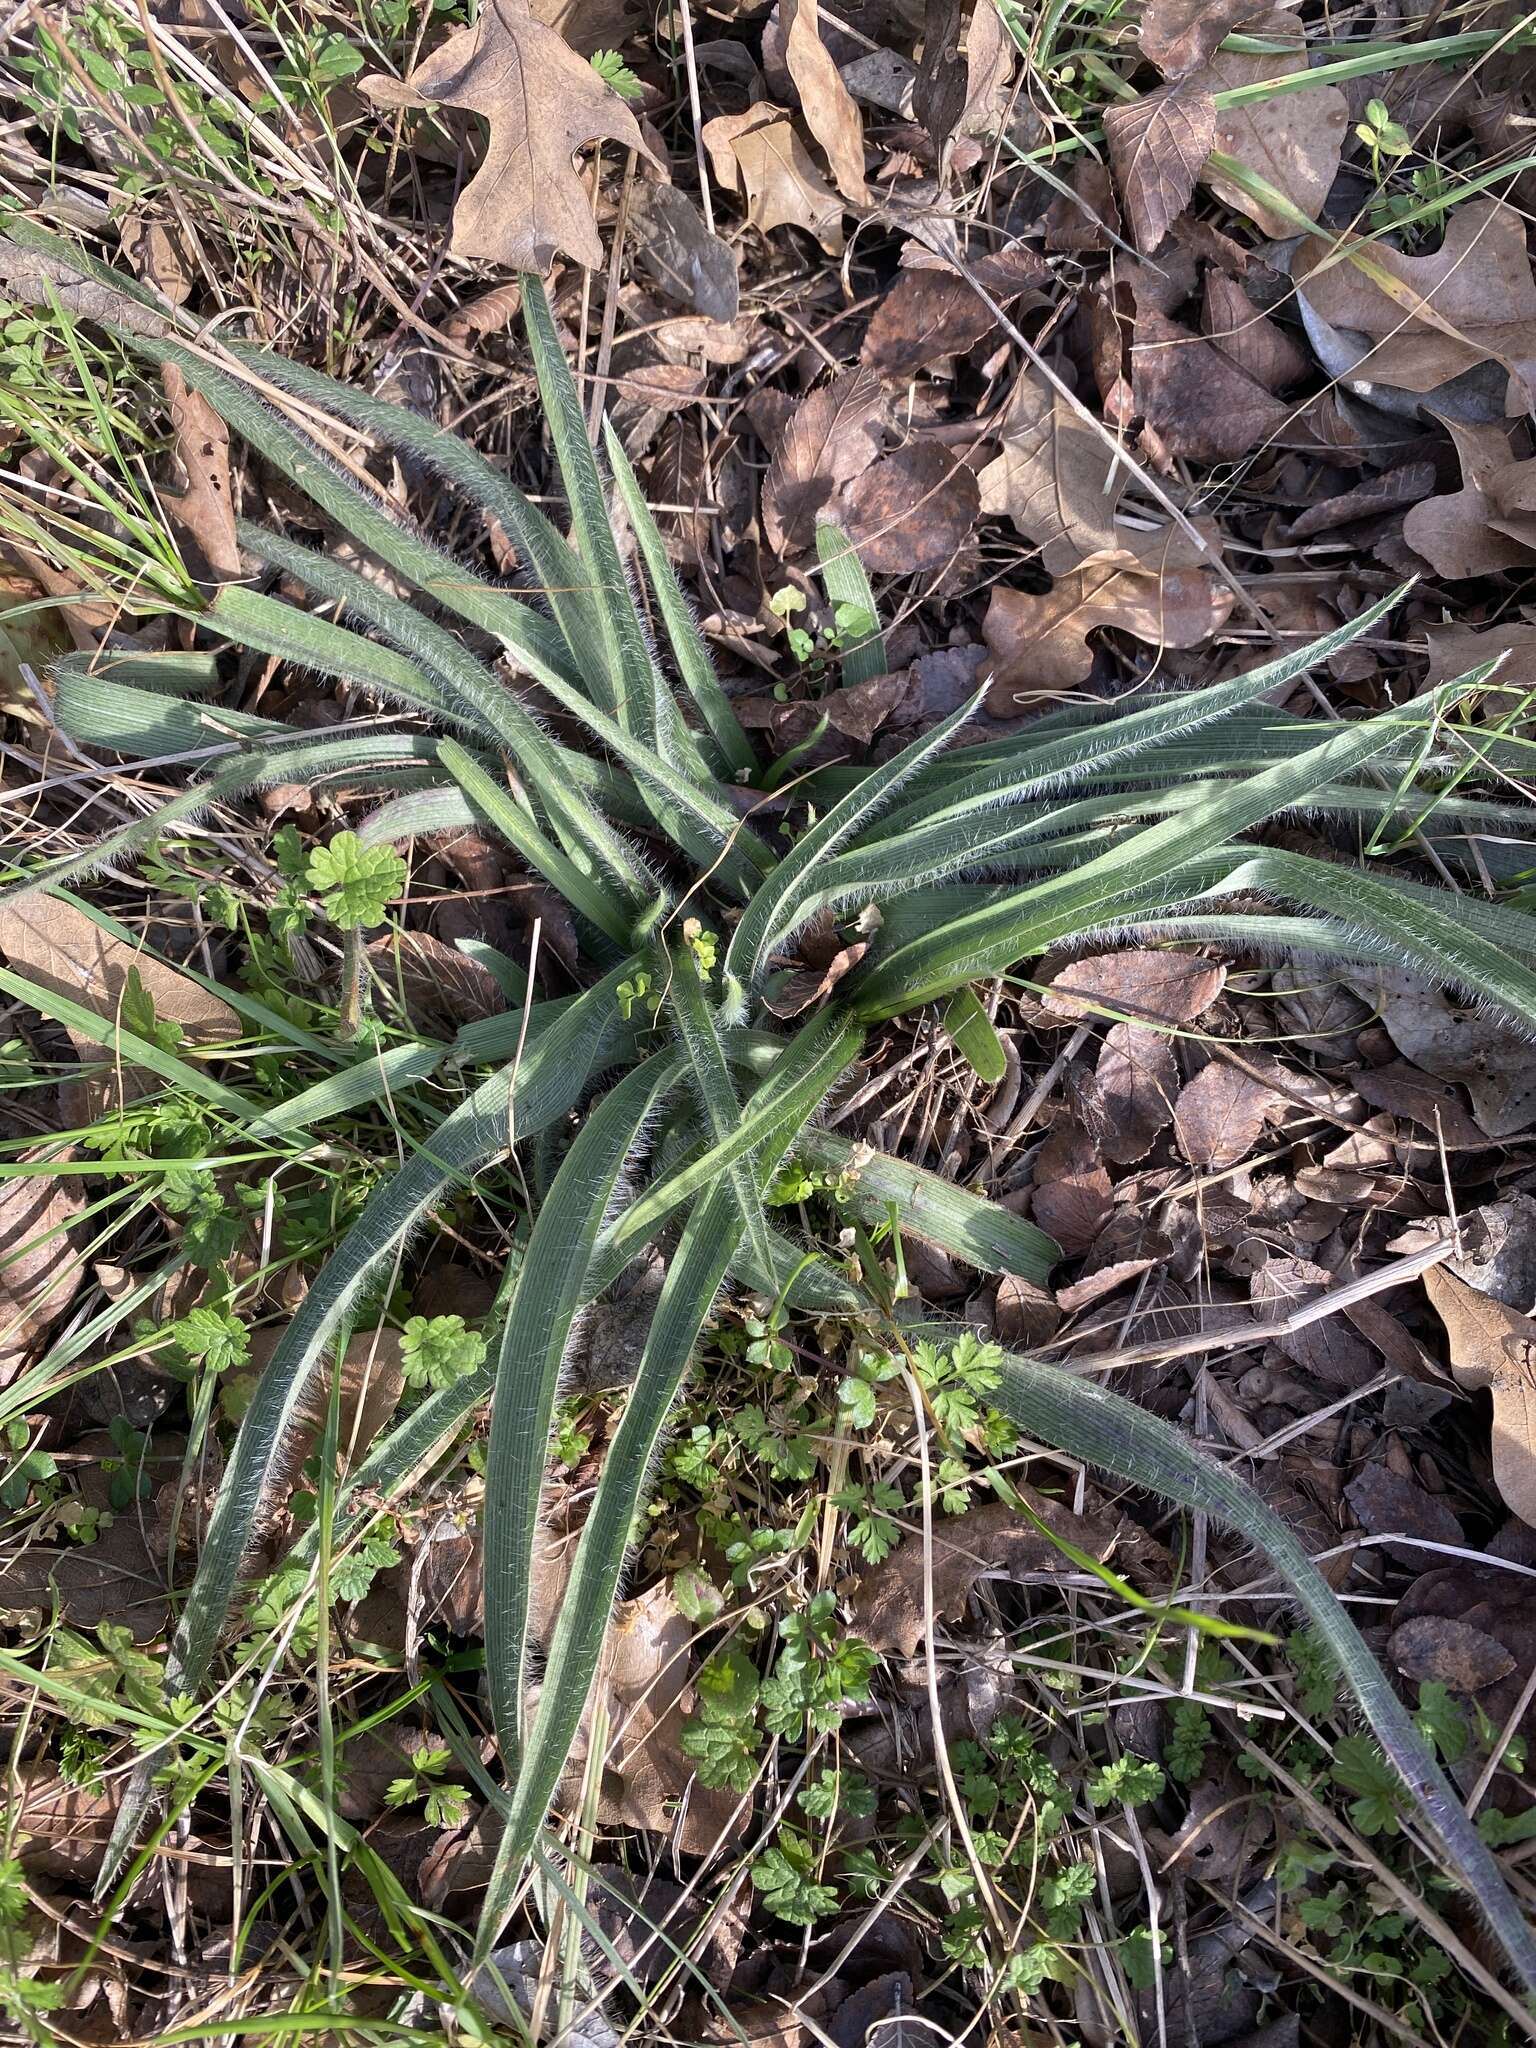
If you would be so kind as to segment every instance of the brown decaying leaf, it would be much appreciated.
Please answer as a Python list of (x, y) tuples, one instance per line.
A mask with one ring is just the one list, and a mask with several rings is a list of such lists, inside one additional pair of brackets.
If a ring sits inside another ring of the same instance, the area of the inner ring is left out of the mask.
[(1224, 1060), (1215, 1057), (1182, 1089), (1175, 1107), (1174, 1123), (1180, 1151), (1192, 1167), (1220, 1173), (1240, 1163), (1257, 1143), (1267, 1121), (1281, 1114), (1287, 1106), (1285, 1099), (1265, 1083)]
[(238, 579), (242, 571), (236, 535), (232, 495), (228, 428), (204, 396), (190, 388), (176, 365), (167, 363), (160, 372), (170, 409), (174, 438), (174, 451), (185, 484), (180, 495), (167, 498), (173, 522), (180, 532), (193, 573), (202, 582), (215, 583)]
[(838, 190), (855, 205), (863, 205), (869, 198), (865, 181), (862, 120), (855, 103), (821, 37), (817, 0), (781, 0), (785, 63), (799, 94), (801, 112), (808, 127), (828, 158)]
[[(1219, 114), (1213, 150), (1232, 157), (1267, 180), (1303, 214), (1314, 221), (1337, 172), (1349, 117), (1346, 95), (1332, 85), (1323, 85), (1224, 108)], [(1293, 14), (1277, 10), (1247, 31), (1268, 41), (1293, 44), (1293, 49), (1259, 56), (1216, 50), (1205, 67), (1189, 75), (1186, 84), (1212, 94), (1291, 76), (1309, 68), (1301, 28)], [(1273, 237), (1286, 237), (1297, 232), (1293, 216), (1251, 196), (1234, 182), (1207, 168), (1201, 180), (1237, 211)]]
[(1272, 393), (1308, 374), (1312, 366), (1309, 358), (1281, 325), (1257, 309), (1239, 282), (1214, 266), (1206, 270), (1201, 320), (1202, 333), (1247, 376)]
[(841, 374), (803, 398), (794, 410), (765, 479), (762, 496), (764, 535), (776, 553), (785, 554), (811, 545), (817, 516), (826, 510), (835, 490), (865, 472), (878, 454), (884, 395), (879, 377), (863, 368)]
[(867, 570), (879, 574), (922, 574), (942, 570), (969, 538), (980, 508), (977, 475), (943, 445), (931, 440), (913, 440), (863, 471), (840, 491), (835, 513)]
[(999, 717), (1015, 716), (1030, 698), (1075, 687), (1088, 677), (1094, 664), (1086, 635), (1100, 627), (1115, 627), (1150, 645), (1166, 648), (1198, 647), (1228, 619), (1236, 598), (1175, 528), (1152, 533), (1122, 536), (1131, 544), (1117, 553), (1095, 557), (1056, 581), (1051, 591), (1038, 596), (997, 585), (992, 592), (982, 632), (996, 665), (988, 708)]
[(41, 1175), (0, 1182), (0, 1369), (15, 1361), (68, 1307), (78, 1282), (80, 1263), (67, 1231), (85, 1205), (75, 1180)]
[(1112, 164), (1137, 248), (1149, 254), (1162, 243), (1173, 221), (1189, 203), (1197, 178), (1215, 142), (1218, 107), (1209, 93), (1181, 84), (1173, 84), (1104, 109), (1103, 124)]
[(1510, 470), (1531, 466), (1511, 463), (1509, 430), (1495, 424), (1466, 424), (1448, 419), (1444, 421), (1456, 447), (1463, 480), (1460, 491), (1423, 499), (1411, 506), (1404, 520), (1404, 539), (1441, 576), (1457, 579), (1532, 565), (1536, 560), (1536, 520), (1524, 512), (1500, 518), (1501, 509), (1491, 494), (1496, 480), (1508, 490)]
[(1102, 1163), (1099, 1147), (1082, 1127), (1070, 1121), (1057, 1126), (1038, 1154), (1034, 1166), (1031, 1211), (1034, 1221), (1070, 1256), (1089, 1250), (1110, 1214), (1112, 1189), (1109, 1176)]
[(1225, 984), (1225, 968), (1198, 955), (1130, 947), (1121, 951), (1073, 959), (1056, 974), (1041, 1001), (1051, 1015), (1075, 1019), (1100, 1011), (1169, 1026), (1192, 1024), (1218, 998)]
[[(1077, 1568), (1031, 1520), (1004, 1502), (988, 1502), (956, 1521), (935, 1520), (932, 1535), (933, 1611), (939, 1620), (960, 1621), (978, 1581), (988, 1572), (1012, 1575), (1071, 1572)], [(883, 1561), (863, 1573), (850, 1601), (851, 1628), (876, 1649), (910, 1658), (925, 1635), (924, 1562), (922, 1537), (911, 1533)], [(1037, 1517), (1078, 1547), (1103, 1562), (1112, 1555), (1120, 1530), (1105, 1516), (1080, 1516), (1022, 1484), (1019, 1491)]]
[(1497, 362), (1511, 374), (1506, 409), (1512, 417), (1530, 410), (1536, 401), (1536, 296), (1522, 214), (1500, 200), (1476, 199), (1454, 209), (1439, 251), (1411, 257), (1375, 239), (1364, 246), (1372, 266), (1392, 281), (1386, 288), (1338, 252), (1335, 242), (1308, 236), (1295, 250), (1291, 274), (1314, 310), (1332, 324), (1375, 339), (1376, 344), (1351, 374), (1414, 392), (1425, 392), (1483, 361)]
[[(46, 989), (71, 999), (107, 1021), (117, 1021), (130, 972), (136, 970), (142, 987), (152, 1000), (157, 1019), (179, 1024), (186, 1044), (199, 1045), (236, 1040), (244, 1029), (234, 1009), (191, 979), (102, 929), (88, 915), (56, 897), (35, 894), (0, 905), (0, 948), (12, 968)], [(79, 1094), (79, 1084), (67, 1083), (61, 1093), (66, 1121), (90, 1121), (107, 1101), (132, 1100), (153, 1083), (116, 1052), (72, 1032), (71, 1038), (82, 1062), (112, 1061), (112, 1077), (94, 1076)]]
[(1418, 505), (1433, 493), (1436, 466), (1428, 461), (1407, 463), (1369, 478), (1348, 491), (1307, 506), (1288, 526), (1285, 534), (1290, 541), (1306, 539), (1364, 519), (1373, 519), (1404, 506)]
[(1166, 1035), (1135, 1024), (1118, 1023), (1106, 1035), (1088, 1096), (1104, 1156), (1116, 1164), (1131, 1164), (1143, 1158), (1172, 1117), (1179, 1072), (1172, 1046)]
[[(901, 380), (943, 357), (962, 354), (993, 331), (997, 318), (968, 281), (949, 270), (923, 267), (903, 270), (871, 316), (861, 348), (861, 361), (884, 378)], [(1028, 289), (1050, 280), (1050, 268), (1037, 253), (1020, 246), (981, 259), (971, 267), (977, 281), (996, 303), (1006, 308)]]
[(1514, 1028), (1407, 975), (1383, 968), (1353, 983), (1365, 999), (1379, 1005), (1381, 1021), (1403, 1058), (1429, 1073), (1467, 1088), (1478, 1127), (1491, 1139), (1505, 1139), (1530, 1128), (1536, 1120), (1536, 1077), (1528, 1042)]
[(487, 260), (512, 270), (545, 273), (559, 253), (590, 269), (602, 265), (603, 251), (586, 188), (571, 162), (577, 149), (595, 140), (612, 140), (648, 158), (652, 156), (632, 112), (589, 64), (531, 12), (525, 0), (487, 0), (473, 26), (456, 31), (404, 81), (415, 103), (443, 104), (478, 114), (489, 123), (485, 159), (455, 204), (450, 248), (458, 258)]
[(507, 997), (489, 971), (477, 961), (425, 932), (410, 930), (371, 941), (365, 949), (377, 977), (404, 1007), (407, 1016), (419, 1027), (445, 1022), (453, 1026), (497, 1015), (509, 1007)]
[(1345, 1499), (1364, 1531), (1378, 1541), (1395, 1535), (1418, 1540), (1415, 1544), (1384, 1542), (1386, 1552), (1411, 1565), (1421, 1565), (1424, 1555), (1419, 1543), (1461, 1545), (1466, 1535), (1447, 1500), (1380, 1462), (1365, 1465), (1344, 1489)]
[(705, 123), (701, 133), (717, 178), (726, 189), (745, 194), (748, 221), (765, 233), (785, 224), (808, 228), (830, 255), (841, 252), (844, 202), (824, 180), (784, 110), (765, 100), (737, 115), (720, 115)]
[(998, 429), (1002, 453), (979, 471), (981, 512), (1009, 517), (1018, 531), (1041, 548), (1041, 566), (1052, 576), (1062, 576), (1085, 558), (1117, 549), (1115, 510), (1128, 473), (1115, 459), (1112, 438), (1097, 431), (1053, 389), (1029, 374), (1020, 377)]
[(1293, 439), (1299, 432), (1292, 408), (1273, 396), (1226, 353), (1154, 307), (1138, 302), (1130, 357), (1135, 403), (1144, 420), (1143, 444), (1160, 468), (1169, 469), (1177, 459), (1209, 463), (1237, 460), (1289, 428)]
[(1430, 1267), (1423, 1276), (1426, 1293), (1446, 1328), (1451, 1369), (1459, 1384), (1468, 1388), (1488, 1388), (1493, 1399), (1492, 1456), (1495, 1483), (1506, 1506), (1524, 1522), (1536, 1524), (1536, 1321), (1481, 1292), (1439, 1267)]
[(1438, 1682), (1464, 1694), (1474, 1693), (1510, 1674), (1516, 1667), (1516, 1659), (1502, 1643), (1474, 1625), (1444, 1616), (1427, 1614), (1408, 1618), (1394, 1630), (1388, 1649), (1396, 1668), (1405, 1676), (1419, 1683)]
[(1181, 77), (1207, 61), (1230, 32), (1270, 12), (1269, 0), (1144, 0), (1136, 36), (1143, 54), (1170, 78)]

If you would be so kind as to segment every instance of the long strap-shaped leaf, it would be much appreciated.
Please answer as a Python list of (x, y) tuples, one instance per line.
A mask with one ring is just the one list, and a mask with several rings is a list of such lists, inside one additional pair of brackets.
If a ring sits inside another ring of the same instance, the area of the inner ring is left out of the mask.
[(861, 632), (839, 642), (840, 679), (845, 688), (887, 675), (889, 664), (885, 643), (880, 633), (874, 593), (856, 547), (843, 530), (829, 521), (817, 521), (815, 538), (818, 558), (828, 598), (833, 605), (835, 622), (838, 606), (851, 607), (867, 621)]
[(868, 825), (899, 788), (950, 741), (981, 704), (979, 694), (866, 778), (798, 840), (753, 898), (732, 936), (725, 960), (724, 982), (733, 1009), (744, 1005), (746, 991), (757, 985), (773, 951), (788, 935), (803, 910), (817, 866)]
[[(324, 555), (243, 523), (237, 529), (242, 546), (324, 597), (341, 604), (385, 635), (435, 685), (449, 722), (469, 724), (502, 744), (553, 822), (571, 861), (596, 875), (599, 868), (612, 878), (606, 893), (624, 895), (637, 912), (653, 894), (643, 868), (630, 847), (577, 791), (571, 753), (550, 736), (518, 697), (451, 634), (373, 583)], [(228, 599), (221, 595), (214, 614), (229, 612)], [(239, 592), (244, 607), (261, 601)]]
[(894, 1015), (1040, 950), (1054, 938), (1113, 918), (1123, 897), (1140, 895), (1234, 835), (1303, 799), (1309, 790), (1347, 775), (1379, 753), (1401, 721), (1434, 717), (1461, 687), (1453, 683), (1412, 702), (1400, 713), (1347, 726), (1303, 755), (1237, 783), (1220, 785), (1204, 793), (1187, 811), (1128, 836), (1066, 874), (1057, 875), (884, 955), (854, 994), (858, 1012), (867, 1022)]
[(727, 776), (754, 778), (760, 765), (717, 675), (658, 528), (619, 437), (605, 415), (605, 443), (620, 498), (638, 546), (669, 637), (677, 670), (699, 709), (718, 750), (720, 767)]
[[(1293, 1532), (1234, 1472), (1197, 1448), (1179, 1429), (1096, 1383), (1016, 1356), (1006, 1356), (993, 1400), (999, 1409), (1030, 1435), (1119, 1478), (1192, 1510), (1212, 1515), (1264, 1556), (1282, 1577), (1328, 1647), (1378, 1741), (1436, 1830), (1449, 1856), (1529, 1993), (1536, 1994), (1536, 1941), (1524, 1913), (1506, 1886), (1498, 1865), (1427, 1749), (1410, 1716), (1333, 1591)], [(922, 1333), (944, 1341), (944, 1331), (936, 1327)]]
[(692, 1211), (662, 1289), (637, 1374), (607, 1456), (550, 1644), (538, 1712), (527, 1739), (476, 1934), (475, 1961), (481, 1964), (496, 1945), (576, 1738), (599, 1661), (621, 1570), (658, 1441), (743, 1228), (729, 1185), (718, 1187)]
[(338, 381), (288, 358), (236, 342), (230, 349), (262, 381), (301, 398), (324, 413), (350, 422), (384, 444), (426, 462), (488, 518), (497, 521), (530, 566), (540, 594), (549, 604), (569, 650), (573, 667), (580, 680), (598, 671), (602, 656), (589, 577), (574, 550), (545, 514), (465, 439), (398, 405)]
[(1191, 734), (1225, 717), (1313, 669), (1371, 629), (1402, 600), (1407, 584), (1335, 632), (1240, 676), (1195, 691), (1160, 698), (1142, 711), (1123, 714), (1085, 729), (1031, 743), (1025, 734), (1014, 757), (1000, 768), (984, 763), (967, 773), (963, 764), (937, 803), (932, 791), (889, 814), (883, 827), (886, 836), (895, 836), (919, 824), (934, 824), (1074, 782), (1112, 779), (1121, 765), (1154, 745)]
[(675, 1050), (653, 1056), (619, 1082), (588, 1116), (545, 1197), (521, 1263), (499, 1350), (486, 1473), (485, 1562), (486, 1676), (494, 1727), (510, 1772), (522, 1751), (529, 1679), (528, 1620), (536, 1531), (558, 1385), (597, 1236), (624, 1169), (655, 1106), (677, 1079), (683, 1063)]

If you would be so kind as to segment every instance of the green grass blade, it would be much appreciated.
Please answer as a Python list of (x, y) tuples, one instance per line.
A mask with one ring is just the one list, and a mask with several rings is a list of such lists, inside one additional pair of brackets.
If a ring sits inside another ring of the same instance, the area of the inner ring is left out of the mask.
[(1006, 1054), (992, 1022), (973, 990), (968, 986), (956, 991), (946, 1008), (942, 1022), (943, 1030), (980, 1079), (990, 1086), (1001, 1081), (1006, 1071)]
[(83, 671), (56, 669), (54, 712), (59, 729), (78, 743), (130, 757), (147, 759), (226, 747), (245, 741), (268, 739), (298, 742), (315, 737), (298, 727), (236, 711), (218, 709), (132, 685), (118, 678)]
[(633, 532), (670, 641), (678, 673), (697, 706), (718, 750), (716, 770), (732, 780), (755, 778), (759, 768), (756, 755), (719, 680), (660, 533), (619, 437), (605, 416), (605, 444), (620, 499)]
[(1014, 1356), (1005, 1356), (994, 1404), (1026, 1433), (1120, 1479), (1224, 1524), (1273, 1565), (1327, 1646), (1377, 1740), (1434, 1830), (1528, 1992), (1536, 1993), (1536, 1937), (1455, 1790), (1444, 1778), (1411, 1717), (1340, 1602), (1293, 1531), (1233, 1471), (1198, 1448), (1176, 1427), (1091, 1380)]
[(860, 629), (854, 628), (842, 642), (839, 655), (839, 674), (843, 686), (851, 686), (883, 676), (890, 672), (886, 648), (879, 629), (876, 601), (866, 572), (854, 544), (837, 525), (819, 520), (816, 527), (816, 548), (825, 588), (837, 621), (839, 607), (850, 608), (843, 616), (868, 622)]
[(537, 1525), (559, 1381), (599, 1231), (628, 1161), (659, 1101), (678, 1079), (682, 1060), (670, 1050), (636, 1067), (590, 1112), (544, 1199), (521, 1263), (500, 1347), (486, 1469), (484, 1557), (485, 1575), (486, 1679), (494, 1726), (510, 1774), (522, 1749), (530, 1674), (527, 1629)]

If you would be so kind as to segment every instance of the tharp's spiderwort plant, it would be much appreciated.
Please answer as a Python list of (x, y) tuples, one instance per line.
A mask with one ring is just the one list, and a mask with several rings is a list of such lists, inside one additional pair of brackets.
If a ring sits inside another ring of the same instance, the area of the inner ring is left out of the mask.
[[(505, 1775), (501, 1847), (476, 1938), (477, 1961), (496, 1948), (578, 1732), (648, 1471), (703, 1328), (726, 1281), (823, 1313), (861, 1313), (868, 1301), (836, 1265), (793, 1244), (765, 1207), (763, 1190), (798, 1145), (825, 1166), (839, 1143), (811, 1123), (878, 1025), (1067, 942), (1157, 933), (1410, 966), (1524, 1021), (1536, 1013), (1536, 921), (1481, 894), (1451, 895), (1380, 867), (1248, 843), (1243, 834), (1296, 807), (1378, 837), (1433, 830), (1442, 864), (1464, 859), (1468, 834), (1524, 840), (1526, 812), (1465, 791), (1499, 746), (1473, 760), (1450, 720), (1488, 681), (1485, 669), (1369, 719), (1331, 724), (1281, 716), (1266, 701), (1387, 617), (1395, 594), (1331, 635), (1235, 678), (1142, 705), (1044, 716), (1020, 736), (956, 749), (973, 702), (877, 768), (824, 773), (797, 833), (753, 795), (763, 770), (719, 680), (620, 443), (606, 430), (614, 511), (540, 281), (522, 280), (527, 339), (571, 516), (567, 535), (467, 445), (401, 409), (270, 354), (235, 345), (222, 366), (190, 341), (123, 333), (129, 345), (183, 377), (340, 530), (428, 602), (423, 610), (324, 554), (252, 525), (239, 535), (250, 561), (348, 617), (346, 627), (250, 584), (225, 585), (197, 616), (205, 631), (369, 691), (412, 719), (332, 736), (221, 711), (227, 741), (183, 796), (25, 885), (43, 889), (132, 854), (178, 819), (266, 782), (372, 781), (390, 792), (359, 832), (366, 846), (469, 823), (498, 833), (570, 905), (592, 974), (584, 992), (466, 1032), (464, 1050), (495, 1068), (368, 1203), (292, 1318), (241, 1422), (171, 1649), (170, 1692), (203, 1688), (236, 1599), (260, 1504), (302, 1395), (375, 1272), (446, 1190), (507, 1148), (578, 1125), (534, 1218), (495, 1357), (418, 1407), (351, 1472), (338, 1494), (338, 1542), (424, 1463), (479, 1401), (492, 1401), (485, 1499), (486, 1683)], [(1215, 1516), (1266, 1558), (1330, 1649), (1361, 1710), (1529, 1990), (1536, 1993), (1536, 1943), (1492, 1856), (1355, 1627), (1295, 1535), (1232, 1469), (1105, 1385), (1017, 1355), (1005, 1360), (995, 1404), (1032, 1437), (1176, 1505)], [(643, 1355), (607, 1456), (530, 1713), (529, 1600), (537, 1515), (563, 1363), (578, 1314), (635, 1256), (664, 1237), (670, 1257)], [(514, 541), (528, 589), (483, 580), (385, 507), (259, 392), (264, 388), (425, 465)], [(975, 1265), (1043, 1279), (1054, 1248), (1026, 1223), (932, 1175), (875, 1154), (857, 1176), (878, 1215), (894, 1196), (912, 1226)], [(67, 661), (57, 679), (57, 719), (73, 739), (145, 758), (209, 743), (197, 706)], [(786, 1034), (760, 998), (808, 921), (869, 906), (870, 952), (824, 1007)], [(819, 536), (837, 597), (872, 612), (866, 578), (838, 534)], [(626, 526), (667, 641), (665, 666), (646, 629), (620, 547)], [(557, 709), (591, 751), (555, 738), (535, 706)], [(855, 650), (861, 673), (880, 673), (884, 652), (872, 635)], [(138, 1824), (143, 1784), (124, 1806), (120, 1847)], [(85, 269), (78, 253), (26, 229), (27, 238)]]

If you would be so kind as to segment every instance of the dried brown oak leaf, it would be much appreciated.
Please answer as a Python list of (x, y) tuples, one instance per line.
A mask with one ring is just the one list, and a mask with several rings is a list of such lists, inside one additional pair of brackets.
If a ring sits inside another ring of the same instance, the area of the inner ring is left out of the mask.
[(1031, 1215), (1039, 1227), (1055, 1240), (1064, 1255), (1071, 1256), (1087, 1251), (1097, 1238), (1112, 1210), (1112, 1185), (1096, 1141), (1079, 1125), (1069, 1121), (1059, 1124), (1040, 1151), (1034, 1164)]
[(1337, 242), (1309, 236), (1295, 249), (1291, 275), (1313, 310), (1335, 326), (1355, 331), (1376, 343), (1350, 373), (1410, 391), (1426, 392), (1481, 362), (1495, 361), (1510, 374), (1506, 410), (1513, 417), (1536, 405), (1536, 292), (1521, 213), (1499, 200), (1473, 200), (1452, 212), (1440, 250), (1412, 257), (1375, 240), (1360, 246), (1358, 262), (1341, 254)]
[[(1079, 1569), (1028, 1517), (1002, 1502), (989, 1502), (954, 1521), (935, 1520), (932, 1533), (933, 1612), (938, 1620), (961, 1621), (977, 1583), (989, 1573), (1018, 1577), (1025, 1574), (1066, 1573)], [(926, 1572), (923, 1540), (915, 1532), (861, 1577), (850, 1601), (851, 1628), (876, 1650), (911, 1657), (926, 1633), (924, 1590)], [(1108, 1517), (1080, 1516), (1023, 1485), (1018, 1490), (1036, 1515), (1064, 1538), (1102, 1562), (1112, 1555), (1120, 1530)]]
[(1148, 254), (1157, 249), (1189, 202), (1196, 181), (1214, 145), (1218, 118), (1217, 104), (1209, 92), (1174, 83), (1105, 109), (1103, 123), (1111, 163), (1137, 248)]
[(1170, 78), (1180, 78), (1208, 60), (1230, 32), (1270, 12), (1269, 0), (1145, 0), (1136, 35), (1143, 54)]
[(1440, 575), (1455, 580), (1536, 563), (1536, 520), (1529, 513), (1500, 506), (1492, 494), (1497, 483), (1509, 493), (1508, 471), (1534, 465), (1512, 463), (1508, 430), (1497, 424), (1466, 424), (1448, 419), (1444, 422), (1455, 444), (1462, 474), (1462, 486), (1457, 492), (1423, 498), (1408, 509), (1403, 526), (1404, 539)]
[(1130, 947), (1122, 951), (1073, 959), (1055, 975), (1043, 999), (1043, 1007), (1052, 1015), (1076, 1019), (1099, 1012), (1151, 1023), (1172, 1026), (1192, 1023), (1218, 998), (1225, 984), (1225, 968), (1198, 955)]
[(40, 1175), (0, 1182), (0, 1372), (26, 1351), (31, 1343), (67, 1309), (77, 1286), (81, 1265), (67, 1233), (84, 1206), (76, 1181)]
[(857, 206), (869, 199), (865, 180), (862, 118), (836, 64), (822, 41), (817, 0), (781, 0), (780, 14), (784, 37), (784, 62), (799, 94), (800, 110), (808, 128), (825, 153), (839, 191)]
[(879, 377), (862, 367), (840, 375), (807, 395), (794, 409), (768, 471), (761, 494), (764, 535), (775, 552), (782, 555), (811, 545), (817, 516), (826, 511), (835, 492), (868, 469), (879, 452), (884, 395)]
[[(1328, 84), (1223, 107), (1218, 117), (1213, 152), (1233, 158), (1273, 186), (1288, 207), (1258, 196), (1208, 163), (1201, 182), (1271, 237), (1286, 237), (1298, 231), (1295, 210), (1313, 221), (1336, 176), (1349, 118), (1349, 104), (1343, 92)], [(1215, 94), (1286, 78), (1309, 69), (1302, 30), (1294, 15), (1279, 10), (1262, 20), (1249, 32), (1270, 42), (1292, 44), (1290, 49), (1254, 55), (1218, 49), (1204, 67), (1187, 75), (1185, 87)]]
[(765, 100), (739, 114), (718, 116), (704, 124), (701, 134), (720, 184), (745, 196), (748, 221), (765, 233), (785, 224), (810, 229), (830, 255), (841, 252), (844, 201), (825, 181), (784, 110)]
[(1492, 1459), (1495, 1484), (1506, 1506), (1525, 1523), (1536, 1524), (1536, 1321), (1473, 1288), (1440, 1267), (1430, 1267), (1423, 1276), (1426, 1293), (1445, 1326), (1452, 1373), (1463, 1388), (1488, 1388), (1492, 1397)]
[(374, 103), (403, 106), (439, 103), (472, 112), (487, 120), (489, 132), (484, 161), (454, 206), (451, 251), (460, 258), (486, 260), (510, 269), (544, 274), (561, 252), (588, 269), (602, 265), (603, 252), (586, 186), (572, 165), (575, 152), (587, 143), (610, 139), (655, 161), (632, 111), (609, 85), (521, 0), (487, 0), (474, 24), (453, 34), (401, 83), (376, 76), (366, 82)]
[[(904, 269), (871, 317), (861, 348), (861, 362), (887, 379), (905, 379), (936, 360), (964, 353), (992, 332), (997, 316), (966, 278), (944, 268)], [(1006, 308), (1025, 291), (1049, 282), (1052, 273), (1042, 257), (1021, 245), (978, 260), (971, 268), (975, 280), (996, 304)]]
[(997, 430), (1002, 452), (979, 471), (980, 507), (983, 514), (1006, 515), (1021, 534), (1041, 548), (1041, 566), (1052, 576), (1064, 575), (1085, 558), (1117, 549), (1115, 510), (1128, 474), (1116, 458), (1114, 435), (1099, 431), (1043, 380), (1025, 374), (1015, 388)]
[(1191, 648), (1205, 642), (1229, 617), (1236, 598), (1207, 565), (1211, 558), (1198, 552), (1178, 529), (1170, 527), (1155, 532), (1120, 535), (1128, 545), (1111, 554), (1097, 555), (1057, 580), (1049, 592), (1036, 595), (997, 585), (992, 591), (982, 633), (996, 665), (987, 707), (996, 717), (1015, 717), (1032, 698), (1070, 688), (1088, 679), (1094, 658), (1086, 636), (1098, 628), (1113, 627), (1157, 648)]

